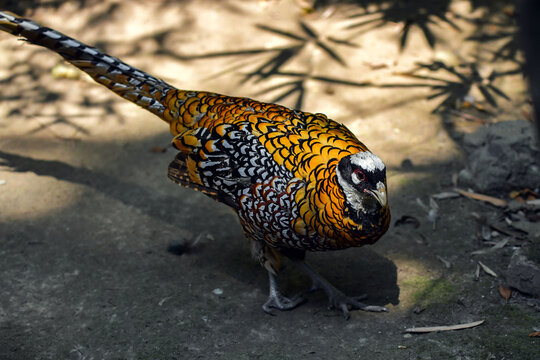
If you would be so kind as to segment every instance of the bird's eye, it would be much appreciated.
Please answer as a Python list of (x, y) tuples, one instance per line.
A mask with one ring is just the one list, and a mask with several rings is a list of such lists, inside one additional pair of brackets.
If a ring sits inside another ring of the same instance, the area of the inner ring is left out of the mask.
[(351, 177), (353, 184), (358, 185), (360, 182), (365, 181), (366, 177), (364, 173), (361, 170), (357, 169), (358, 170), (354, 170), (351, 176)]

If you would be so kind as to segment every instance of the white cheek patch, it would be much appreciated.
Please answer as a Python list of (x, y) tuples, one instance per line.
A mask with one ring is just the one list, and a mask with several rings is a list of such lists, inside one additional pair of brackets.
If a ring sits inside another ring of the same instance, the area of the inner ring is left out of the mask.
[(352, 182), (356, 185), (358, 185), (361, 181), (358, 175), (357, 175), (354, 171), (351, 175)]
[(338, 167), (336, 167), (336, 174), (340, 185), (342, 189), (347, 200), (353, 209), (357, 211), (361, 211), (365, 212), (364, 206), (362, 205), (361, 196), (360, 192), (348, 183), (343, 177), (340, 172)]
[(376, 155), (370, 152), (362, 152), (351, 155), (350, 158), (351, 163), (366, 171), (370, 172), (374, 172), (378, 170), (381, 171), (385, 169), (385, 166), (381, 159)]

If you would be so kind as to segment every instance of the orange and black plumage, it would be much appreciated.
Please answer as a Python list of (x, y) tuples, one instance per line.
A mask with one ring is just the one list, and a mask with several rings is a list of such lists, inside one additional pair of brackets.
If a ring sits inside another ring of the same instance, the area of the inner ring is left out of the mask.
[(170, 124), (174, 147), (180, 151), (169, 166), (169, 178), (179, 184), (200, 191), (213, 198), (230, 206), (237, 212), (247, 238), (251, 241), (253, 254), (268, 271), (270, 279), (270, 297), (263, 307), (268, 313), (272, 307), (284, 310), (293, 308), (302, 302), (301, 298), (288, 299), (279, 292), (275, 277), (279, 269), (279, 254), (286, 255), (296, 262), (330, 298), (330, 306), (341, 308), (347, 318), (350, 308), (375, 311), (385, 311), (382, 307), (365, 305), (357, 300), (345, 296), (312, 270), (304, 261), (305, 251), (335, 250), (371, 244), (380, 238), (389, 226), (390, 216), (386, 193), (386, 168), (381, 159), (372, 153), (344, 126), (322, 115), (294, 110), (278, 105), (206, 92), (180, 90), (109, 55), (49, 28), (7, 12), (0, 12), (0, 30), (22, 37), (31, 43), (47, 47), (87, 73), (96, 81), (123, 97), (150, 111)]

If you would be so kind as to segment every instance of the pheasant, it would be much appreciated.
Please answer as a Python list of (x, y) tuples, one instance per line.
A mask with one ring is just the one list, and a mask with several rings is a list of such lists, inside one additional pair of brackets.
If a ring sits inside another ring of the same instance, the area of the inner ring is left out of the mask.
[(382, 160), (374, 154), (344, 126), (319, 113), (310, 113), (245, 98), (227, 96), (209, 92), (181, 90), (96, 49), (54, 30), (8, 12), (0, 12), (0, 30), (19, 36), (31, 43), (49, 48), (120, 96), (148, 110), (168, 123), (173, 136), (172, 144), (179, 152), (168, 167), (168, 177), (177, 184), (196, 190), (233, 208), (237, 213), (246, 237), (250, 242), (253, 255), (269, 273), (269, 296), (262, 309), (271, 314), (273, 309), (289, 310), (306, 301), (302, 296), (288, 298), (280, 292), (277, 281), (282, 256), (287, 257), (313, 280), (313, 289), (322, 289), (328, 295), (330, 308), (337, 308), (348, 319), (350, 310), (387, 311), (385, 307), (363, 304), (360, 297), (348, 297), (332, 285), (305, 262), (306, 251), (327, 251), (372, 244), (380, 238), (389, 227), (390, 215), (387, 197), (386, 168)]

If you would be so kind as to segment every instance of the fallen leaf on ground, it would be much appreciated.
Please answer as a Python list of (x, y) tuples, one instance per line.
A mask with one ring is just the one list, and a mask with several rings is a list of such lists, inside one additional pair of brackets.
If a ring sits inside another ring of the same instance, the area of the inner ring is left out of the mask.
[(367, 66), (372, 70), (376, 70), (386, 68), (390, 67), (385, 63), (375, 63), (364, 61), (363, 64)]
[(496, 225), (490, 224), (489, 223), (490, 228), (496, 231), (509, 236), (513, 237), (517, 239), (522, 239), (526, 236), (524, 234), (504, 229)]
[(484, 320), (463, 324), (460, 324), (444, 326), (422, 327), (417, 327), (409, 328), (404, 331), (414, 333), (424, 333), (433, 332), (448, 331), (465, 329), (475, 327), (484, 323)]
[(533, 190), (529, 189), (522, 189), (524, 190), (514, 191), (510, 192), (509, 197), (510, 195), (510, 198), (514, 199), (523, 203), (527, 201), (538, 199), (540, 199), (540, 194), (537, 192)]
[(456, 192), (442, 192), (440, 193), (439, 193), (431, 195), (431, 197), (437, 200), (442, 200), (446, 199), (455, 198), (459, 197), (459, 194)]
[(496, 243), (495, 244), (495, 245), (489, 248), (485, 249), (483, 249), (471, 252), (471, 255), (477, 255), (489, 253), (498, 249), (502, 248), (508, 243), (508, 239), (504, 239)]
[(449, 269), (451, 267), (451, 263), (447, 260), (443, 258), (442, 257), (437, 255), (438, 256), (436, 256), (438, 260), (439, 260), (444, 264), (445, 268)]
[(526, 203), (528, 205), (536, 206), (540, 206), (540, 199), (536, 199), (534, 200), (527, 200)]
[(507, 206), (507, 201), (501, 199), (486, 195), (476, 193), (467, 191), (460, 189), (456, 189), (457, 192), (463, 196), (476, 200), (487, 202), (491, 204), (499, 207), (503, 207)]
[(501, 284), (500, 286), (499, 284), (499, 293), (504, 299), (508, 301), (510, 299), (511, 295), (512, 292), (510, 288), (506, 287)]
[(483, 270), (488, 274), (495, 277), (498, 277), (498, 275), (492, 270), (487, 266), (480, 261), (478, 261), (478, 263)]
[(462, 111), (456, 110), (451, 110), (451, 114), (463, 120), (476, 123), (484, 124), (488, 124), (490, 121), (487, 119), (476, 116)]
[(438, 211), (439, 211), (439, 207), (435, 200), (431, 197), (429, 199), (429, 207), (423, 203), (423, 201), (419, 198), (416, 199), (417, 204), (421, 207), (426, 211), (428, 212), (427, 216), (426, 217), (430, 223), (431, 221), (433, 225), (433, 230), (435, 230), (436, 226), (436, 222), (439, 216)]

